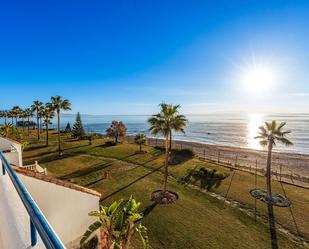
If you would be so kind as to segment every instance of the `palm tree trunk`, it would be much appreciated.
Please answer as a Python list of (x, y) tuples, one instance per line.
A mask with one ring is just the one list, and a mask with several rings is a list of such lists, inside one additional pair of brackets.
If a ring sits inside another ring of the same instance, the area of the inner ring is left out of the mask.
[(169, 145), (169, 150), (171, 153), (172, 149), (172, 131), (170, 131), (169, 138), (169, 142), (170, 140)]
[(28, 131), (29, 134), (30, 126), (30, 118), (29, 115), (27, 119), (28, 123), (27, 125)]
[(49, 144), (49, 140), (48, 127), (48, 119), (46, 122), (46, 146), (47, 148)]
[(271, 192), (272, 192), (271, 189), (271, 167), (272, 151), (272, 142), (270, 141), (268, 146), (268, 150), (267, 165), (266, 179), (267, 191), (267, 197), (270, 202), (271, 200), (272, 195)]
[(5, 126), (7, 123), (7, 117), (5, 115), (4, 119), (5, 117)]
[(40, 133), (39, 129), (40, 129), (39, 121), (38, 112), (37, 115), (37, 132), (38, 140), (40, 140)]
[(165, 163), (164, 167), (165, 165), (164, 178), (164, 186), (163, 193), (165, 194), (167, 190), (167, 183), (168, 173), (168, 169), (169, 153), (169, 140), (168, 135), (166, 135), (165, 142)]
[(60, 141), (61, 143), (60, 138), (60, 112), (61, 111), (57, 110), (58, 122), (58, 156), (61, 157), (61, 146)]

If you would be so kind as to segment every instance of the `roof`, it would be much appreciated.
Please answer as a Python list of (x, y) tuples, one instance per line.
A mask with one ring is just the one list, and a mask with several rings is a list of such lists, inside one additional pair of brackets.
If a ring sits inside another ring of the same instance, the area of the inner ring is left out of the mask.
[(43, 174), (27, 169), (15, 166), (16, 165), (12, 165), (13, 168), (16, 173), (22, 174), (29, 177), (36, 178), (36, 179), (55, 184), (61, 186), (71, 189), (79, 191), (84, 193), (89, 194), (96, 196), (101, 197), (101, 194), (99, 192), (77, 185), (61, 180), (57, 179), (58, 178), (53, 177)]

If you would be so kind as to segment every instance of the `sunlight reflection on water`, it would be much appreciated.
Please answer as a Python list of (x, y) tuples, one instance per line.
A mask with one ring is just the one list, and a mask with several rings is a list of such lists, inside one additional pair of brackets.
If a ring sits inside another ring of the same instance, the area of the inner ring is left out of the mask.
[(255, 149), (259, 150), (262, 149), (261, 145), (259, 144), (259, 140), (254, 138), (258, 135), (259, 129), (259, 125), (260, 127), (263, 123), (263, 118), (262, 114), (256, 113), (252, 113), (248, 115), (247, 132), (247, 144), (248, 148)]

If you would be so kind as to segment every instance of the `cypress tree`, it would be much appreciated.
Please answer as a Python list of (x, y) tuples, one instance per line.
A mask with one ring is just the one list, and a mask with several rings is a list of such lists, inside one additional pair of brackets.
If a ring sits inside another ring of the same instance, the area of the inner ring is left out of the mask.
[(65, 129), (65, 133), (71, 133), (72, 131), (70, 123), (68, 122)]
[(73, 126), (72, 132), (72, 136), (75, 138), (77, 138), (82, 139), (82, 138), (85, 133), (84, 129), (82, 124), (81, 117), (80, 113), (78, 111), (76, 118), (76, 120)]

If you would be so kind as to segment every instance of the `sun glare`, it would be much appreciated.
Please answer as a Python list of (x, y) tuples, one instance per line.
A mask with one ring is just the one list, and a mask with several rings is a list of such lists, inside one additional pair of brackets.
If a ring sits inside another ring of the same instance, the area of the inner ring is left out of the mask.
[(267, 68), (257, 67), (246, 72), (243, 79), (243, 83), (245, 90), (249, 93), (256, 94), (260, 94), (265, 92), (271, 88), (274, 83), (275, 79), (275, 77), (274, 73), (271, 69)]

